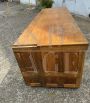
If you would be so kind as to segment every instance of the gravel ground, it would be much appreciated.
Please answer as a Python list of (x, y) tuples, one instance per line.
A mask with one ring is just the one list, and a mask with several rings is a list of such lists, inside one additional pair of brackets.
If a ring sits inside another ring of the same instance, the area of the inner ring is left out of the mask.
[[(37, 14), (38, 13), (36, 10), (32, 10), (28, 9), (28, 6), (24, 5), (20, 5), (17, 3), (11, 3), (9, 4), (11, 8), (7, 9), (6, 8), (6, 3), (0, 3), (0, 103), (90, 103), (90, 71), (89, 67), (90, 59), (90, 52), (89, 54), (90, 48), (88, 49), (85, 61), (83, 78), (81, 86), (79, 89), (73, 89), (55, 88), (31, 88), (30, 86), (26, 86), (24, 82), (18, 66), (12, 51), (11, 46), (21, 33)], [(82, 31), (85, 35), (89, 42), (90, 44), (90, 21), (89, 19), (85, 19), (75, 16), (74, 17), (75, 19)], [(9, 11), (8, 13), (7, 15), (7, 11)]]

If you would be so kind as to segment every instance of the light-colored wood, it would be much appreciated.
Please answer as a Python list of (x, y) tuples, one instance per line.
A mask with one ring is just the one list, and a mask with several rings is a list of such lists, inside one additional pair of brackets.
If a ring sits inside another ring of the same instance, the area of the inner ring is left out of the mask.
[(20, 69), (26, 84), (34, 87), (34, 86), (53, 87), (59, 87), (72, 88), (76, 88), (80, 87), (80, 83), (82, 78), (83, 69), (85, 52), (86, 51), (88, 47), (88, 43), (83, 34), (80, 30), (78, 26), (76, 24), (74, 20), (66, 8), (53, 8), (49, 9), (45, 9), (40, 12), (32, 22), (24, 31), (16, 41), (12, 47), (13, 50), (17, 61), (19, 65)]
[[(88, 43), (84, 36), (77, 25), (67, 9), (65, 8), (53, 8), (49, 9), (45, 9), (40, 12), (32, 22), (24, 31), (22, 34), (15, 43), (14, 46), (22, 45), (29, 46), (34, 46), (32, 45), (40, 46), (57, 45), (76, 45), (85, 44), (87, 45)], [(51, 38), (51, 42), (50, 44), (50, 40)]]

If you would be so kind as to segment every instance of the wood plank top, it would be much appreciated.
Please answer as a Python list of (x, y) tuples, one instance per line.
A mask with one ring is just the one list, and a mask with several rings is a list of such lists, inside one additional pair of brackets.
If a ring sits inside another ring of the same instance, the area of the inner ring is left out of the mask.
[(75, 22), (73, 18), (69, 12), (66, 8), (52, 8), (48, 9), (43, 9), (35, 18), (30, 24), (24, 31), (16, 41), (13, 46), (40, 46), (59, 45), (83, 45), (83, 44), (87, 45), (88, 43), (82, 32), (81, 32), (79, 28)]

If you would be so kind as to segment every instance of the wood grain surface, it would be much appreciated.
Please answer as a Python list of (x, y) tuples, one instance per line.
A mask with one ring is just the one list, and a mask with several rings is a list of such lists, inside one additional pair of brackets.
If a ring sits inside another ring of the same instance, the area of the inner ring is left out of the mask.
[(76, 45), (83, 44), (88, 44), (88, 43), (84, 36), (77, 25), (69, 12), (66, 8), (51, 8), (49, 9), (43, 9), (34, 19), (30, 24), (24, 31), (16, 41), (14, 45), (16, 46), (21, 45), (34, 46), (32, 45), (40, 46), (57, 45), (74, 45), (78, 44)]
[(84, 61), (85, 53), (88, 47), (88, 43), (86, 39), (75, 22), (71, 15), (66, 8), (53, 8), (49, 9), (45, 9), (40, 12), (35, 18), (32, 22), (24, 31), (16, 41), (13, 45), (12, 48), (14, 52), (15, 56), (19, 66), (24, 79), (26, 84), (35, 87), (33, 86), (53, 87), (59, 87), (72, 88), (76, 88), (80, 87), (80, 85), (82, 78), (84, 63)]

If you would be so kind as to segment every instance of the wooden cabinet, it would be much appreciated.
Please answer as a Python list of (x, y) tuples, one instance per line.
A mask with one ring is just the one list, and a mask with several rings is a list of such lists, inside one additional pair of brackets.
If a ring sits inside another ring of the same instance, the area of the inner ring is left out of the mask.
[[(26, 84), (29, 85), (34, 86), (53, 87), (60, 87), (77, 88), (81, 85), (80, 84), (82, 76), (83, 68), (85, 53), (88, 47), (88, 43), (87, 41), (76, 24), (72, 17), (69, 13), (66, 8), (61, 8), (57, 9), (45, 9), (40, 12), (32, 22), (25, 30), (15, 43), (12, 48), (14, 52), (16, 58), (22, 74)], [(53, 16), (50, 15), (54, 14), (53, 15)], [(60, 29), (63, 28), (63, 30)]]

